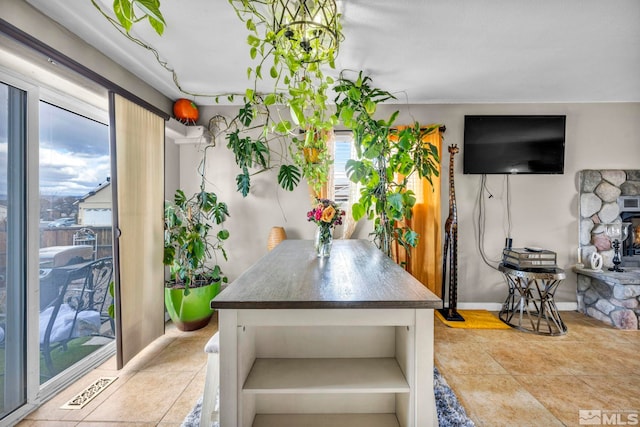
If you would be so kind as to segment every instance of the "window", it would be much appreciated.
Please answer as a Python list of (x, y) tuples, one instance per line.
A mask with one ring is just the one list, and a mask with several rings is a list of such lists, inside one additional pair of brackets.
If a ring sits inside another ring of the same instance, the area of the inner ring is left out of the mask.
[(334, 153), (333, 176), (333, 198), (339, 205), (352, 204), (352, 186), (356, 186), (348, 178), (346, 174), (346, 164), (348, 160), (352, 158), (353, 152), (353, 138), (351, 132), (335, 132)]

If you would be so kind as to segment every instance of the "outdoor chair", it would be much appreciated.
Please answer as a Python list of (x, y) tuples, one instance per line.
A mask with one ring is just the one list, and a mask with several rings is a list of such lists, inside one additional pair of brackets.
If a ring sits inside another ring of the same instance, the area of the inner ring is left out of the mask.
[(113, 266), (112, 257), (104, 258), (73, 268), (74, 266), (65, 267), (63, 272), (66, 276), (61, 285), (57, 297), (40, 314), (40, 346), (47, 369), (51, 375), (55, 375), (51, 353), (55, 348), (61, 348), (66, 351), (68, 342), (74, 339), (86, 336), (97, 336), (114, 337), (114, 320), (109, 315), (109, 306), (114, 302), (109, 290), (113, 275)]
[(83, 227), (73, 234), (73, 246), (82, 245), (92, 246), (92, 259), (95, 260), (97, 256), (97, 236), (95, 231), (87, 227)]

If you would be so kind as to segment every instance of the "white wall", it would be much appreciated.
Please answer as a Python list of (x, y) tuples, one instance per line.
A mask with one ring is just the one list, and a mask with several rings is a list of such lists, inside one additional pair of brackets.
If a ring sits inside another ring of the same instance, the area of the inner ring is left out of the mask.
[[(386, 106), (379, 111), (384, 117), (396, 109), (401, 110), (397, 123), (402, 124), (417, 120), (422, 123), (441, 123), (447, 126), (442, 159), (444, 165), (442, 213), (444, 221), (448, 214), (448, 179), (447, 174), (449, 158), (446, 148), (449, 144), (458, 144), (462, 149), (464, 114), (563, 114), (567, 115), (565, 170), (564, 175), (510, 175), (512, 232), (515, 247), (540, 246), (557, 252), (559, 265), (567, 271), (567, 277), (556, 294), (558, 302), (575, 302), (576, 276), (569, 270), (576, 261), (578, 241), (578, 171), (585, 169), (640, 169), (640, 103), (615, 104), (489, 104)], [(235, 176), (237, 172), (232, 153), (226, 149), (226, 141), (220, 140), (209, 159), (208, 176), (213, 183), (212, 187), (229, 206), (231, 215), (228, 225), (231, 235), (227, 247), (230, 259), (224, 268), (230, 279), (234, 279), (266, 252), (266, 241), (270, 228), (277, 225), (284, 226), (290, 238), (312, 238), (315, 226), (306, 222), (305, 215), (309, 207), (309, 196), (304, 186), (291, 193), (278, 188), (273, 172), (254, 177), (253, 193), (245, 199), (235, 191)], [(480, 180), (480, 175), (463, 175), (462, 170), (463, 149), (455, 163), (455, 182), (459, 229), (458, 252), (459, 278), (459, 303), (501, 303), (506, 295), (506, 284), (501, 274), (483, 263), (477, 249), (475, 209)], [(506, 175), (493, 175), (487, 177), (487, 186), (493, 197), (484, 194), (487, 220), (484, 247), (495, 264), (500, 257), (506, 235)], [(182, 146), (180, 150), (181, 185), (194, 191), (197, 184), (196, 168), (200, 155), (195, 146)], [(217, 112), (226, 113), (223, 108), (203, 107), (202, 117), (207, 118)], [(366, 237), (366, 231), (361, 227), (355, 237)]]

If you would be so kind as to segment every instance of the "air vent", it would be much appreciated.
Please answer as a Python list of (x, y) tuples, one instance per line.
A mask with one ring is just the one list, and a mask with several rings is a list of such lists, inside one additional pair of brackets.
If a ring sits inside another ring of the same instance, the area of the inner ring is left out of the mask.
[(61, 409), (81, 409), (117, 379), (117, 377), (101, 377), (62, 406)]
[(623, 196), (618, 198), (618, 204), (621, 212), (640, 212), (640, 196)]

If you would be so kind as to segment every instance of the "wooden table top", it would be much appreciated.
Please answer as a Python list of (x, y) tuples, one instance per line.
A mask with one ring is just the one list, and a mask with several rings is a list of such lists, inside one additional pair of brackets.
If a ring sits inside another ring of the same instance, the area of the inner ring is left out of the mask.
[(211, 301), (211, 308), (218, 309), (233, 308), (240, 309), (373, 308), (442, 308), (442, 300), (379, 250), (371, 242), (364, 240), (334, 240), (331, 255), (327, 258), (317, 258), (312, 240), (294, 240), (286, 239), (258, 261)]

